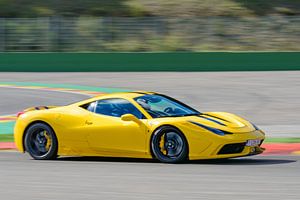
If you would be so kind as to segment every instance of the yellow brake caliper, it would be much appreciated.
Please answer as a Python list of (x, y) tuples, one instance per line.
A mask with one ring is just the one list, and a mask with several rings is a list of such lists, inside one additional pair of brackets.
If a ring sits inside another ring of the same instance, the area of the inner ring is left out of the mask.
[(43, 132), (45, 137), (47, 140), (46, 146), (45, 147), (47, 151), (49, 150), (52, 142), (51, 138), (48, 134), (47, 131), (45, 131)]
[(165, 144), (164, 137), (166, 135), (162, 135), (159, 146), (160, 146), (161, 151), (165, 156), (167, 153), (167, 152), (165, 148)]

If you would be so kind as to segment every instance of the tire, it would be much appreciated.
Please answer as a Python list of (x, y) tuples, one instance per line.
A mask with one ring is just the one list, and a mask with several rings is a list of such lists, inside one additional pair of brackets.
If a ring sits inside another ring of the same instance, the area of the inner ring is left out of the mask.
[(27, 130), (25, 134), (24, 143), (25, 149), (31, 156), (33, 158), (37, 160), (50, 160), (55, 159), (57, 158), (58, 144), (56, 136), (53, 130), (50, 126), (43, 123), (37, 123), (32, 125), (27, 129)]
[(153, 155), (154, 153), (155, 158), (162, 162), (167, 163), (178, 163), (186, 161), (188, 158), (188, 144), (186, 139), (184, 135), (177, 129), (171, 126), (162, 126), (155, 131), (151, 140), (151, 148)]

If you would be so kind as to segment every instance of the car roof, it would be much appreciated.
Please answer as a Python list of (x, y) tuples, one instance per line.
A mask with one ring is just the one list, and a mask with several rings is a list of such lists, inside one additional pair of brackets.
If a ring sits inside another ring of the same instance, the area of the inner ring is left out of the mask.
[(120, 97), (134, 98), (136, 97), (145, 95), (150, 94), (154, 94), (153, 92), (139, 91), (135, 91), (131, 92), (126, 92), (114, 93), (106, 94), (95, 97), (95, 98), (99, 97), (99, 99), (102, 99), (103, 97), (107, 98), (107, 97), (111, 98), (109, 97), (118, 97), (122, 98)]
[(132, 99), (137, 97), (149, 94), (157, 94), (157, 93), (145, 91), (131, 91), (133, 92), (128, 92), (112, 93), (100, 95), (92, 98), (75, 103), (80, 105), (95, 101), (108, 98), (128, 98)]

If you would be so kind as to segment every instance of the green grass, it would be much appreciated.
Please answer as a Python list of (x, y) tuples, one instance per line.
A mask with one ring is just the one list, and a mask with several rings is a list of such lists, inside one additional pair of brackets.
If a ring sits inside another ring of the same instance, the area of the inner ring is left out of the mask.
[(13, 134), (0, 134), (0, 142), (13, 142), (14, 141)]
[(274, 0), (270, 1), (258, 0), (200, 0), (184, 0), (186, 1), (178, 0), (167, 1), (163, 0), (106, 0), (74, 0), (70, 1), (52, 0), (45, 1), (27, 0), (0, 0), (0, 17), (36, 17), (59, 16), (66, 16), (70, 17), (75, 16), (127, 16), (131, 17), (136, 16), (216, 16), (258, 16), (271, 14), (294, 15), (299, 14), (300, 2), (295, 0)]
[[(170, 1), (162, 0), (71, 0), (67, 1), (55, 0), (40, 1), (34, 0), (0, 0), (0, 18), (41, 18), (35, 22), (30, 19), (29, 21), (4, 19), (0, 20), (0, 24), (5, 30), (5, 44), (3, 48), (6, 51), (60, 51), (70, 52), (74, 51), (89, 52), (110, 52), (121, 51), (130, 52), (153, 51), (284, 51), (299, 51), (298, 38), (299, 28), (300, 0), (221, 0), (174, 0)], [(54, 27), (58, 25), (63, 27), (67, 21), (56, 21), (56, 17), (65, 20), (69, 18), (74, 20), (70, 25), (70, 31), (66, 31), (69, 37), (61, 37)], [(130, 19), (119, 19), (119, 17), (137, 18), (142, 19), (148, 18), (151, 24), (158, 24), (149, 26), (143, 25), (142, 21), (135, 23), (129, 23)], [(40, 41), (47, 40), (47, 45), (41, 44)], [(197, 20), (203, 21), (199, 28)], [(277, 16), (287, 16), (284, 20)], [(188, 23), (179, 21), (186, 19)], [(113, 25), (121, 21), (121, 25)], [(36, 38), (36, 34), (40, 34), (40, 38)], [(297, 16), (292, 19), (288, 16)], [(133, 35), (135, 28), (137, 32)]]
[(267, 143), (300, 143), (300, 138), (268, 138), (264, 141)]

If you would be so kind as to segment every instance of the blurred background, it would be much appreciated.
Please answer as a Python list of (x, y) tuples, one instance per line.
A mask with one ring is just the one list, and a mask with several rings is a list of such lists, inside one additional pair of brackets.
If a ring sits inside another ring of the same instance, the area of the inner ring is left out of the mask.
[[(299, 129), (300, 93), (299, 71), (287, 72), (278, 72), (277, 69), (288, 71), (300, 69), (300, 39), (300, 0), (274, 0), (270, 1), (256, 0), (180, 0), (167, 1), (163, 0), (50, 0), (46, 1), (34, 0), (0, 0), (0, 72), (0, 85), (12, 81), (57, 84), (65, 83), (75, 85), (110, 87), (134, 90), (149, 90), (167, 93), (188, 103), (202, 111), (228, 111), (241, 115), (263, 127), (273, 137), (289, 137), (300, 138), (297, 134)], [(3, 100), (0, 104), (0, 115), (11, 114), (18, 109), (36, 104), (53, 102), (63, 104), (68, 98), (59, 101), (47, 98), (42, 99), (32, 95), (26, 103), (6, 107), (16, 93), (1, 92)], [(6, 73), (11, 71), (28, 72), (59, 72), (55, 74)], [(61, 74), (60, 71), (81, 72), (80, 74)], [(103, 73), (104, 71), (127, 72), (127, 73)], [(196, 72), (190, 71), (215, 71), (210, 73)], [(158, 73), (154, 71), (170, 71), (170, 73)], [(135, 72), (149, 71), (147, 73), (128, 73)], [(185, 71), (184, 75), (175, 71)], [(29, 94), (23, 91), (20, 96)], [(237, 72), (235, 71), (255, 71), (253, 72)], [(82, 73), (91, 71), (96, 73)]]
[[(300, 0), (97, 0), (0, 0), (0, 191), (1, 199), (100, 199), (149, 199), (153, 200), (186, 199), (231, 199), (280, 199), (299, 200), (300, 158), (300, 24)], [(96, 158), (61, 158), (57, 161), (35, 162), (28, 157), (15, 151), (13, 132), (17, 113), (28, 107), (44, 105), (63, 105), (87, 98), (92, 94), (121, 91), (126, 90), (145, 90), (161, 92), (174, 97), (194, 107), (202, 112), (213, 111), (222, 111), (234, 113), (248, 119), (267, 133), (263, 146), (267, 148), (263, 156), (224, 161), (202, 161), (178, 165), (164, 165), (150, 161)]]
[(5, 52), (18, 51), (65, 52), (76, 51), (85, 52), (140, 51), (299, 51), (300, 23), (300, 0), (274, 0), (270, 1), (256, 0), (174, 0), (170, 1), (160, 0), (60, 0), (49, 0), (45, 1), (35, 0), (0, 0), (0, 51)]

